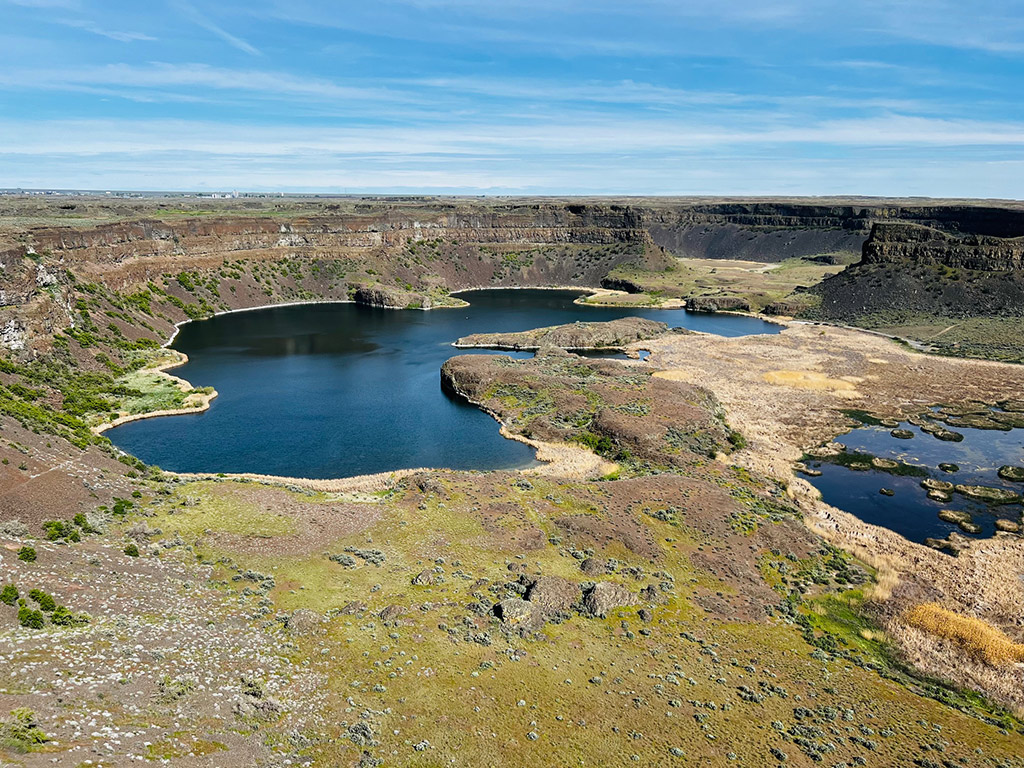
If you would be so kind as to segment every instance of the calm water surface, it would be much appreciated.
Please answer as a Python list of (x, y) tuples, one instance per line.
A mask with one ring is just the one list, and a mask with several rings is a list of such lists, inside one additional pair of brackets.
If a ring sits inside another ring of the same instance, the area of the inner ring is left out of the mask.
[[(485, 350), (455, 350), (450, 344), (461, 336), (481, 332), (511, 332), (581, 320), (600, 321), (635, 315), (725, 336), (779, 332), (780, 327), (754, 318), (667, 310), (583, 307), (572, 303), (579, 292), (540, 290), (489, 290), (464, 293), (470, 307), (423, 312), (376, 309), (352, 304), (316, 304), (234, 313), (183, 326), (173, 346), (188, 355), (191, 362), (173, 372), (198, 386), (214, 386), (220, 395), (204, 413), (132, 422), (105, 433), (117, 446), (151, 464), (174, 471), (245, 472), (315, 478), (333, 478), (413, 467), (445, 467), (457, 469), (519, 468), (535, 463), (532, 448), (501, 437), (494, 420), (473, 406), (449, 398), (440, 388), (439, 367), (451, 356), (468, 352), (494, 354)], [(530, 353), (502, 353), (525, 358)]]
[[(973, 521), (984, 529), (978, 536), (993, 536), (997, 517), (1019, 522), (1022, 510), (1020, 504), (989, 506), (955, 493), (949, 502), (931, 501), (920, 484), (923, 477), (896, 477), (880, 471), (857, 471), (827, 463), (810, 462), (811, 466), (823, 472), (821, 477), (807, 479), (821, 491), (825, 502), (849, 512), (869, 523), (886, 527), (913, 541), (922, 542), (927, 537), (944, 538), (952, 531), (965, 535), (956, 524), (940, 520), (937, 515), (941, 509), (965, 510), (971, 513)], [(901, 461), (925, 468), (931, 477), (956, 484), (977, 485), (1006, 488), (1021, 494), (1024, 484), (999, 479), (997, 472), (1001, 465), (1024, 465), (1024, 429), (1015, 429), (1007, 432), (956, 427), (950, 427), (965, 436), (961, 443), (941, 441), (907, 422), (899, 426), (914, 433), (914, 439), (906, 440), (891, 437), (889, 428), (868, 426), (860, 427), (836, 439), (850, 450)], [(959, 472), (947, 473), (937, 468), (943, 462), (959, 465)], [(878, 492), (883, 487), (895, 490), (895, 495), (889, 498)]]

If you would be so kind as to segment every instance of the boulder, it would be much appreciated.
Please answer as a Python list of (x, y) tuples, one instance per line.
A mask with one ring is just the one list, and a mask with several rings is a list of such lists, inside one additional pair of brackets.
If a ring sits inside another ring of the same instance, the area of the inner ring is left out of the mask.
[(412, 578), (411, 583), (416, 586), (426, 586), (434, 584), (434, 572), (430, 569), (425, 569)]
[(582, 594), (581, 588), (575, 583), (563, 578), (552, 576), (544, 576), (539, 578), (530, 585), (526, 593), (526, 599), (546, 616), (556, 613), (570, 610), (579, 600)]
[(1021, 527), (1020, 523), (1014, 521), (1001, 518), (995, 519), (995, 526), (996, 530), (1006, 532), (1018, 533), (1021, 531)]
[(1021, 501), (1021, 495), (1007, 489), (976, 485), (963, 485), (959, 484), (955, 486), (956, 492), (973, 499), (978, 500), (991, 505), (998, 505), (1018, 503)]
[(392, 604), (386, 607), (378, 614), (381, 621), (388, 623), (396, 620), (406, 612), (405, 608), (401, 606)]
[(612, 582), (599, 582), (586, 593), (583, 602), (584, 609), (593, 616), (603, 618), (611, 611), (617, 608), (631, 606), (636, 604), (636, 596), (624, 587)]
[(969, 513), (959, 510), (953, 510), (946, 509), (938, 511), (938, 516), (941, 520), (952, 523), (957, 524), (970, 521), (971, 517)]
[(497, 603), (494, 607), (494, 614), (507, 626), (516, 628), (521, 627), (528, 627), (532, 624), (534, 616), (534, 606), (528, 601), (518, 598), (508, 598)]

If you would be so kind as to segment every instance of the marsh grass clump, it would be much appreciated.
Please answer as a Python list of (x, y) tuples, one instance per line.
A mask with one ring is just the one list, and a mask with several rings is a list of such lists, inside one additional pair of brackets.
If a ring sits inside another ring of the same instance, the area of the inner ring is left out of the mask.
[(992, 666), (1005, 666), (1024, 661), (1024, 644), (1015, 643), (1001, 631), (980, 619), (957, 614), (934, 603), (918, 605), (906, 614), (906, 620), (911, 626), (938, 637), (952, 641), (962, 648), (969, 656)]

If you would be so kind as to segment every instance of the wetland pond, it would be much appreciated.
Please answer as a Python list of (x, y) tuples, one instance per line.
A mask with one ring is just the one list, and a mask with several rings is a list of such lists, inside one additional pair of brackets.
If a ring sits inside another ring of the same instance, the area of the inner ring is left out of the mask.
[[(913, 541), (952, 550), (947, 541), (950, 533), (985, 537), (992, 536), (998, 528), (1014, 531), (1021, 523), (1021, 495), (1024, 490), (1024, 426), (1024, 412), (978, 406), (971, 415), (950, 414), (937, 408), (919, 418), (896, 425), (865, 424), (842, 436), (834, 444), (812, 452), (806, 463), (811, 475), (808, 480), (821, 491), (824, 501), (857, 516), (866, 522), (888, 528)], [(974, 421), (986, 428), (966, 426)]]
[(520, 331), (578, 321), (603, 321), (634, 315), (723, 336), (777, 333), (782, 327), (748, 316), (653, 309), (580, 306), (572, 302), (584, 292), (534, 289), (494, 289), (463, 293), (468, 307), (428, 311), (379, 309), (353, 304), (310, 304), (232, 313), (184, 325), (172, 345), (189, 356), (189, 362), (173, 372), (198, 387), (212, 386), (220, 393), (207, 412), (130, 422), (105, 433), (118, 447), (153, 465), (179, 472), (255, 473), (306, 478), (333, 478), (419, 467), (486, 470), (527, 467), (535, 462), (532, 448), (501, 436), (493, 419), (476, 407), (448, 396), (440, 387), (440, 367), (451, 355), (481, 353), (529, 357), (532, 353), (457, 350), (450, 345), (459, 337), (475, 333)]

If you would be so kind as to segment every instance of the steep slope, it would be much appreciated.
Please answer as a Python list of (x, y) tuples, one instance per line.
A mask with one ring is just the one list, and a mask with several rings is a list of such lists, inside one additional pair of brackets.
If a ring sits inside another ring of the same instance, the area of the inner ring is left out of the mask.
[(927, 227), (904, 223), (878, 223), (865, 244), (861, 261), (809, 290), (811, 295), (820, 297), (820, 304), (803, 312), (807, 318), (889, 330), (927, 343), (938, 350), (1014, 360), (1022, 359), (1024, 349), (1018, 331), (1024, 323), (1024, 236), (1002, 237), (974, 234), (955, 235)]

